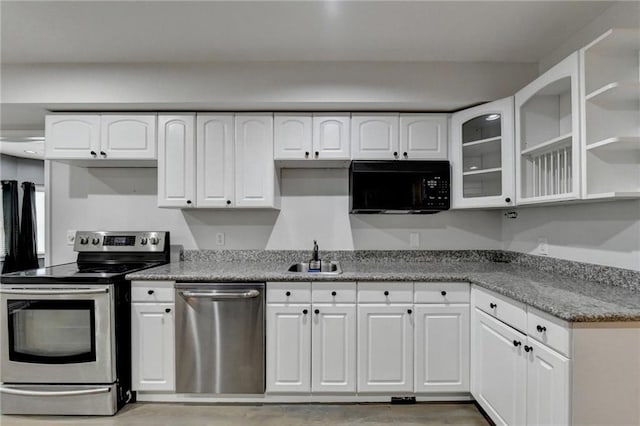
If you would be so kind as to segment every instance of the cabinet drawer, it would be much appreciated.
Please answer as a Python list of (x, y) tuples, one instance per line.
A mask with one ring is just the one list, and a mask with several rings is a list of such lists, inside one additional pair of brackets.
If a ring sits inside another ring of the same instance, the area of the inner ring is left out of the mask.
[(506, 297), (487, 290), (474, 287), (473, 292), (474, 306), (492, 316), (525, 333), (526, 332), (527, 320), (525, 305)]
[(528, 336), (533, 338), (570, 358), (571, 346), (571, 330), (567, 322), (559, 319), (537, 310), (533, 308), (529, 308), (527, 314), (527, 332)]
[(132, 302), (174, 302), (175, 298), (174, 287), (175, 281), (132, 281), (132, 294), (131, 298)]
[(358, 282), (357, 286), (358, 292), (358, 303), (413, 303), (413, 282)]
[(311, 303), (311, 282), (269, 282), (267, 285), (267, 303)]
[(455, 282), (416, 282), (414, 285), (415, 290), (414, 301), (416, 303), (469, 303), (470, 299), (470, 287), (469, 283)]
[(315, 303), (356, 303), (356, 282), (314, 282), (312, 285), (312, 301)]

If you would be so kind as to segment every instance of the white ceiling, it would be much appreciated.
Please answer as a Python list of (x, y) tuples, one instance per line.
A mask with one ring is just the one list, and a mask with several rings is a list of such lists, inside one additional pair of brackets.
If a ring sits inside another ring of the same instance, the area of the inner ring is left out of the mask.
[(2, 63), (171, 62), (262, 61), (453, 61), (536, 62), (556, 46), (604, 11), (613, 2), (579, 1), (442, 2), (320, 1), (258, 2), (92, 1), (1, 1)]

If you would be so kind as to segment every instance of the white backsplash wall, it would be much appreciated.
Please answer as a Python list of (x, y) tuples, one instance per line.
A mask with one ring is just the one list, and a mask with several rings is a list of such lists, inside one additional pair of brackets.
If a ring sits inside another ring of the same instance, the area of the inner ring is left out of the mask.
[(548, 256), (565, 259), (619, 267), (636, 270), (640, 270), (640, 201), (635, 200), (547, 207), (530, 207), (517, 209), (518, 217), (514, 219), (502, 218), (504, 249), (538, 255), (538, 238), (546, 238), (548, 243)]
[[(317, 239), (321, 250), (382, 249), (409, 249), (409, 235), (413, 232), (420, 234), (420, 249), (501, 249), (501, 213), (497, 211), (471, 211), (445, 212), (432, 215), (348, 215), (348, 169), (283, 169), (281, 181), (281, 211), (267, 210), (162, 209), (157, 207), (157, 186), (156, 169), (128, 168), (81, 168), (51, 161), (51, 248), (50, 264), (75, 261), (75, 254), (66, 242), (67, 231), (99, 229), (116, 230), (170, 230), (173, 244), (181, 244), (190, 249), (311, 249), (313, 239)], [(216, 246), (216, 233), (225, 232), (225, 246)]]

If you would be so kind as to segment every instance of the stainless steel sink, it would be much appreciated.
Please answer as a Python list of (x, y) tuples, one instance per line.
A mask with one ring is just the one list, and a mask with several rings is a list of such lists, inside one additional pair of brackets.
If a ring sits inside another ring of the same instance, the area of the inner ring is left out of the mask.
[(339, 262), (328, 261), (326, 262), (321, 262), (321, 267), (319, 271), (315, 270), (309, 270), (309, 263), (306, 262), (302, 263), (298, 263), (291, 265), (288, 269), (289, 272), (304, 273), (324, 275), (337, 275), (342, 273), (342, 270), (340, 266)]

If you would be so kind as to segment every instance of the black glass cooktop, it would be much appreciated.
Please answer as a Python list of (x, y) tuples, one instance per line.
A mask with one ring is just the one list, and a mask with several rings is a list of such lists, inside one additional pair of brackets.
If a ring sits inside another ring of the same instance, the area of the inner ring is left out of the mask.
[(64, 264), (41, 268), (15, 272), (2, 275), (2, 283), (25, 283), (30, 282), (34, 283), (53, 282), (91, 282), (102, 283), (124, 278), (127, 273), (133, 272), (162, 264), (162, 262), (120, 263), (105, 264), (93, 263), (81, 264), (75, 262)]

